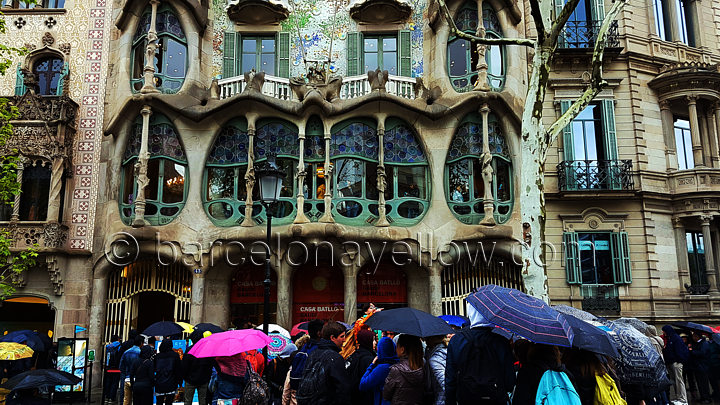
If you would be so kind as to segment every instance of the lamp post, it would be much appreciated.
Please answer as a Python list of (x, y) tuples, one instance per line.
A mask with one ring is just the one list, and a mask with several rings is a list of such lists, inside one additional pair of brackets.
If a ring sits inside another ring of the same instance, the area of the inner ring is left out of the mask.
[[(256, 175), (259, 180), (260, 200), (265, 209), (267, 220), (267, 253), (265, 274), (264, 287), (263, 326), (263, 332), (267, 335), (269, 331), (269, 314), (270, 298), (271, 276), (270, 262), (271, 226), (271, 221), (272, 217), (271, 206), (277, 202), (282, 188), (282, 182), (284, 175), (282, 171), (278, 169), (273, 160), (268, 155), (268, 159), (263, 166), (256, 171)], [(263, 350), (266, 361), (268, 357), (268, 350), (266, 345)]]

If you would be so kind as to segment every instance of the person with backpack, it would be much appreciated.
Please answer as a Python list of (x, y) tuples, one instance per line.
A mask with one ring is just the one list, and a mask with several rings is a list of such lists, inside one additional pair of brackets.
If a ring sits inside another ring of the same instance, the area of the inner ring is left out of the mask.
[(166, 339), (160, 343), (159, 352), (155, 357), (155, 394), (157, 398), (156, 403), (159, 405), (172, 405), (176, 394), (178, 386), (182, 384), (182, 367), (180, 358), (178, 353), (172, 350), (173, 346), (172, 340)]
[(133, 346), (124, 352), (121, 357), (119, 366), (120, 370), (122, 388), (120, 391), (120, 396), (119, 403), (126, 405), (131, 405), (133, 402), (133, 392), (131, 383), (130, 374), (139, 356), (144, 343), (144, 338), (139, 335), (135, 335)]
[(153, 390), (155, 383), (155, 377), (154, 350), (148, 345), (142, 347), (138, 358), (134, 360), (132, 368), (129, 376), (132, 389), (132, 405), (153, 405)]
[(427, 374), (425, 377), (426, 385), (425, 389), (432, 395), (432, 403), (436, 405), (445, 405), (445, 374), (447, 354), (447, 338), (444, 334), (440, 336), (432, 336), (426, 339), (427, 348), (426, 349), (426, 366)]
[(690, 353), (690, 358), (689, 367), (693, 370), (700, 397), (700, 403), (711, 403), (709, 380), (708, 373), (709, 369), (710, 347), (708, 342), (704, 335), (697, 332), (692, 332), (692, 350)]
[(282, 401), (283, 389), (286, 378), (289, 371), (291, 355), (298, 350), (294, 343), (288, 343), (282, 350), (266, 367), (266, 376), (270, 389), (270, 405), (281, 405)]
[(531, 405), (546, 404), (581, 405), (580, 397), (569, 378), (561, 361), (560, 349), (556, 346), (533, 343), (528, 349), (527, 360), (518, 371), (515, 389), (512, 399), (512, 405)]
[(470, 329), (465, 329), (454, 335), (448, 344), (445, 377), (445, 400), (447, 405), (481, 404), (485, 405), (506, 404), (508, 396), (515, 384), (514, 358), (508, 341), (499, 335), (492, 333), (492, 327), (474, 307), (468, 306), (468, 316), (471, 321)]
[(382, 395), (385, 382), (390, 370), (390, 367), (399, 361), (397, 356), (395, 344), (391, 338), (387, 337), (382, 337), (377, 344), (377, 356), (372, 362), (366, 370), (360, 381), (359, 387), (360, 393), (365, 391), (373, 393), (373, 398), (372, 405), (390, 405), (390, 402), (383, 400)]
[[(290, 382), (290, 377), (292, 370), (292, 365), (287, 374), (283, 388), (282, 399), (282, 405), (297, 405), (296, 396), (296, 390), (292, 389)], [(293, 362), (295, 357), (305, 346), (310, 340), (310, 336), (304, 333), (295, 340), (295, 344), (298, 350), (291, 354), (289, 361), (290, 361), (291, 366)]]
[(336, 322), (332, 321), (324, 325), (321, 332), (323, 339), (319, 341), (317, 348), (310, 354), (305, 365), (299, 387), (296, 394), (297, 405), (329, 405), (333, 404), (344, 405), (350, 403), (350, 382), (345, 367), (345, 360), (339, 353), (345, 338), (345, 327)]
[(373, 402), (373, 393), (369, 391), (360, 392), (359, 388), (360, 382), (365, 372), (372, 362), (376, 355), (373, 349), (375, 334), (371, 331), (366, 329), (357, 332), (356, 337), (357, 347), (353, 353), (347, 358), (347, 370), (349, 375), (351, 386), (351, 399), (353, 405), (367, 405)]
[(675, 390), (674, 395), (671, 399), (682, 404), (687, 404), (687, 395), (686, 388), (683, 376), (683, 365), (689, 361), (689, 351), (686, 345), (671, 325), (666, 325), (662, 327), (666, 340), (665, 349), (663, 353), (666, 364), (674, 381), (674, 386)]
[(607, 372), (597, 355), (591, 352), (575, 348), (566, 351), (563, 355), (563, 359), (568, 371), (573, 377), (573, 384), (579, 396), (582, 405), (593, 405), (597, 404), (618, 405), (625, 405), (626, 403), (622, 397), (613, 378)]
[(297, 394), (304, 370), (305, 365), (309, 357), (314, 350), (316, 350), (320, 341), (320, 334), (324, 324), (322, 320), (314, 320), (309, 322), (308, 323), (308, 329), (309, 341), (303, 345), (293, 358), (290, 371), (290, 390), (295, 391)]
[(390, 402), (393, 405), (421, 405), (425, 403), (424, 370), (423, 348), (421, 339), (416, 336), (405, 334), (401, 334), (398, 338), (396, 348), (396, 352), (401, 361), (391, 366), (383, 390), (383, 399)]
[[(184, 405), (193, 405), (194, 395), (196, 390), (198, 394), (198, 401), (200, 405), (204, 405), (207, 403), (209, 382), (212, 374), (212, 369), (214, 364), (214, 360), (210, 358), (196, 358), (193, 354), (185, 353), (182, 359), (182, 375), (185, 382), (184, 393)], [(190, 339), (195, 345), (203, 336), (201, 331), (195, 330), (190, 334)]]
[(104, 399), (108, 401), (112, 401), (116, 398), (120, 380), (120, 371), (119, 367), (121, 355), (120, 350), (121, 344), (119, 335), (113, 335), (111, 338), (111, 343), (105, 346), (106, 360), (104, 366), (105, 369), (103, 385)]
[(217, 383), (213, 399), (231, 399), (242, 398), (247, 381), (247, 370), (250, 366), (245, 353), (239, 353), (232, 356), (215, 357), (219, 370), (217, 374)]

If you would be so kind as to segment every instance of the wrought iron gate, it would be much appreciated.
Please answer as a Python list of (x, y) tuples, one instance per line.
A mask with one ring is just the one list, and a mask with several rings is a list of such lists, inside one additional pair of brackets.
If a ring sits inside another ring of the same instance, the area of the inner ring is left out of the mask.
[(112, 335), (119, 335), (123, 340), (127, 339), (133, 317), (138, 313), (137, 302), (137, 294), (144, 292), (163, 292), (173, 295), (175, 299), (174, 317), (175, 321), (187, 322), (190, 317), (192, 279), (192, 273), (180, 264), (162, 265), (154, 261), (139, 261), (112, 272), (108, 277), (108, 295), (106, 307), (105, 342), (109, 342)]
[(442, 273), (442, 306), (443, 314), (454, 315), (466, 315), (464, 299), (477, 288), (489, 284), (494, 284), (505, 287), (513, 288), (524, 291), (524, 286), (521, 274), (521, 266), (514, 264), (511, 259), (504, 259), (494, 258), (487, 263), (477, 258), (475, 265), (466, 258), (464, 258), (445, 268)]

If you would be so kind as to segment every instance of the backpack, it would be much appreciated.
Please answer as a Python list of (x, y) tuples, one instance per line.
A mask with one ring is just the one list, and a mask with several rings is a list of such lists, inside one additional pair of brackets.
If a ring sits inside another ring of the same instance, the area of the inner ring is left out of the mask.
[(430, 405), (435, 403), (437, 394), (441, 390), (438, 383), (433, 374), (428, 357), (425, 360), (423, 366), (423, 405)]
[(293, 360), (291, 365), (290, 378), (290, 388), (297, 391), (299, 388), (305, 366), (306, 363), (309, 356), (318, 346), (313, 342), (308, 342), (301, 350), (297, 352)]
[(323, 402), (324, 399), (328, 398), (328, 384), (327, 379), (328, 363), (332, 361), (332, 353), (329, 349), (317, 354), (315, 358), (308, 364), (309, 368), (303, 374), (296, 393), (297, 404), (315, 404)]
[(486, 342), (488, 333), (483, 334), (479, 339), (473, 339), (469, 330), (462, 333), (470, 346), (470, 350), (463, 362), (458, 368), (457, 375), (457, 403), (462, 404), (507, 404), (508, 400), (506, 387), (498, 370), (499, 362), (495, 353)]
[(106, 358), (107, 360), (106, 365), (106, 369), (111, 370), (115, 370), (119, 369), (119, 366), (122, 353), (120, 351), (120, 343), (115, 345), (108, 345), (107, 348)]
[(540, 381), (537, 392), (535, 402), (536, 405), (582, 405), (579, 395), (572, 384), (566, 373), (551, 370), (547, 370), (543, 375)]
[(253, 370), (249, 361), (247, 363), (247, 380), (240, 403), (242, 405), (266, 405), (268, 402), (268, 384), (260, 377), (258, 373)]
[(596, 385), (593, 405), (627, 405), (626, 401), (621, 396), (614, 380), (606, 373), (600, 375), (596, 375)]

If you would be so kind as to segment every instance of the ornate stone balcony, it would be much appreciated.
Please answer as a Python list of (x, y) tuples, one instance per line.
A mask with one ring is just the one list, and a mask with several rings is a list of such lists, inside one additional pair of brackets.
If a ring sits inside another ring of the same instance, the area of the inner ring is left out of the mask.
[(677, 171), (669, 174), (669, 184), (671, 191), (675, 194), (680, 194), (704, 192), (720, 192), (720, 170), (711, 168), (703, 168), (699, 167), (694, 169)]
[(412, 12), (412, 8), (408, 0), (351, 0), (349, 7), (350, 16), (355, 20), (362, 24), (377, 24), (400, 23), (404, 22), (408, 19)]
[(54, 249), (62, 248), (67, 240), (68, 234), (68, 227), (59, 223), (51, 222), (0, 222), (0, 230), (9, 232), (13, 242), (10, 248), (23, 249), (32, 247)]
[(258, 25), (273, 24), (278, 23), (288, 18), (290, 11), (290, 7), (287, 0), (230, 0), (226, 8), (227, 13), (230, 19), (236, 23)]

